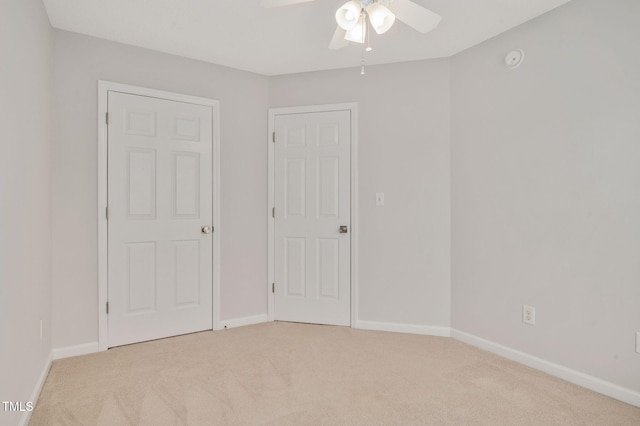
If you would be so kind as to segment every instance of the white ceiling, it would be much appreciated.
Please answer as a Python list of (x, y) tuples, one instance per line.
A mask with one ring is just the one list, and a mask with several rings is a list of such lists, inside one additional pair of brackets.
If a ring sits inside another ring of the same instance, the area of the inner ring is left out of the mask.
[[(334, 16), (335, 10), (347, 0), (319, 0), (279, 8), (265, 9), (260, 6), (260, 0), (43, 0), (53, 27), (115, 41), (267, 75), (273, 75), (358, 66), (361, 59), (362, 45), (353, 43), (345, 49), (334, 51), (327, 48), (336, 26)], [(437, 29), (427, 34), (420, 34), (399, 21), (384, 35), (372, 34), (371, 42), (374, 50), (366, 55), (366, 64), (379, 64), (450, 56), (503, 32), (565, 3), (570, 0), (413, 0), (417, 3), (441, 15), (443, 20)]]

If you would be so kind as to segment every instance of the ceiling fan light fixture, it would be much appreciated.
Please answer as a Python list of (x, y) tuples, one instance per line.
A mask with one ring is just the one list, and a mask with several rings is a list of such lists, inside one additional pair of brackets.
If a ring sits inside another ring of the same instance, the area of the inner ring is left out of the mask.
[(366, 39), (366, 22), (364, 13), (359, 19), (354, 27), (346, 31), (345, 39), (349, 41), (360, 43), (364, 43)]
[(371, 25), (377, 34), (382, 34), (389, 30), (395, 21), (395, 15), (386, 7), (379, 3), (372, 3), (367, 10), (367, 11)]
[(361, 10), (361, 4), (356, 0), (351, 0), (341, 6), (336, 12), (335, 18), (337, 23), (340, 27), (346, 31), (353, 29), (358, 23), (360, 19)]

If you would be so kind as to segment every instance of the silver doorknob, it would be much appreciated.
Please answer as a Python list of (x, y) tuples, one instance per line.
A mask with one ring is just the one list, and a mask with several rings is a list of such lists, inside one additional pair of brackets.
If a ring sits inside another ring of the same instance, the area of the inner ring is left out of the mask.
[(213, 231), (213, 227), (207, 226), (203, 226), (201, 229), (202, 233), (204, 234), (208, 234), (212, 232)]
[(340, 226), (339, 231), (339, 233), (347, 233), (348, 231), (348, 226)]

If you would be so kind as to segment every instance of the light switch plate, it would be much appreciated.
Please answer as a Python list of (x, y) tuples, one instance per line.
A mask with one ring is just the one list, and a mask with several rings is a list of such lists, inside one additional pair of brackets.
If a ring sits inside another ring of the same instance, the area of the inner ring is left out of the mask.
[(640, 332), (636, 332), (636, 352), (640, 354)]
[(376, 206), (384, 206), (385, 201), (384, 200), (384, 193), (380, 192), (376, 193)]

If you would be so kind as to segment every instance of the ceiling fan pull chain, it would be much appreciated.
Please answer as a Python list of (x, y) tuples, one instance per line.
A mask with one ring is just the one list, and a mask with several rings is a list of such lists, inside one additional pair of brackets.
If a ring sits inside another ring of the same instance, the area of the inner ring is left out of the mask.
[(372, 30), (370, 20), (366, 20), (366, 22), (365, 23), (368, 28), (369, 26), (368, 30), (366, 34), (367, 39), (367, 43), (366, 52), (371, 52), (372, 50), (371, 43), (370, 45), (371, 28)]
[(361, 69), (360, 74), (365, 76), (365, 52), (370, 52), (373, 50), (370, 43), (370, 33), (371, 27), (370, 22), (367, 18), (363, 8), (363, 16), (364, 20), (363, 31), (363, 43), (365, 36), (365, 30), (364, 28), (368, 27), (366, 33), (366, 41), (367, 43), (363, 50), (362, 54), (361, 65)]
[(366, 32), (367, 28), (367, 16), (364, 8), (362, 8), (361, 13), (361, 17), (362, 24), (361, 26), (362, 36), (361, 38), (363, 44), (365, 41)]

